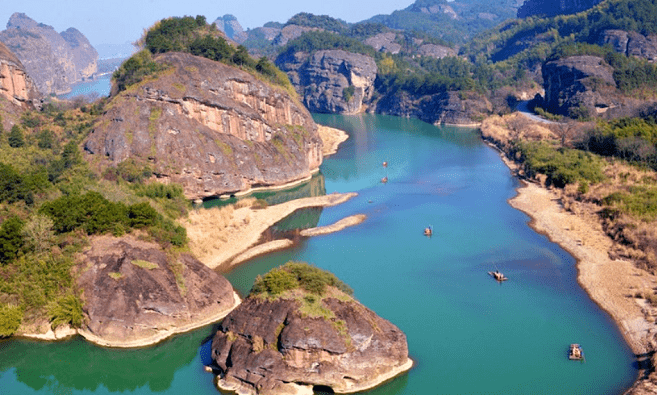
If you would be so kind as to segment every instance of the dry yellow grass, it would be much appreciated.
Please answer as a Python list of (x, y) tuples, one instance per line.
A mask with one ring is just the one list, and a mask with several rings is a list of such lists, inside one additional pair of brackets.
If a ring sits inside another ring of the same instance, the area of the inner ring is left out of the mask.
[(228, 267), (233, 258), (257, 244), (261, 236), (269, 227), (298, 209), (308, 207), (330, 206), (342, 203), (355, 196), (355, 192), (348, 194), (333, 194), (317, 197), (300, 199), (260, 209), (254, 209), (250, 206), (236, 208), (232, 206), (193, 211), (181, 224), (186, 227), (192, 253), (202, 262), (211, 268)]

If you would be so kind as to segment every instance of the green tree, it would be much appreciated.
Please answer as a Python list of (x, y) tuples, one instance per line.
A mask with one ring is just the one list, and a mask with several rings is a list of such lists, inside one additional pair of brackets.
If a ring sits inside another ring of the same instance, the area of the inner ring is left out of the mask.
[(26, 245), (31, 249), (38, 253), (44, 252), (51, 247), (54, 234), (53, 228), (54, 224), (53, 221), (48, 217), (43, 215), (37, 214), (28, 220), (23, 227), (22, 233)]
[(14, 216), (5, 220), (0, 228), (0, 262), (5, 263), (17, 257), (24, 243), (22, 235), (23, 222), (19, 217)]
[(41, 131), (37, 136), (37, 146), (42, 149), (51, 149), (53, 146), (54, 139), (54, 135), (52, 131), (48, 129)]
[(8, 337), (12, 335), (18, 328), (22, 322), (23, 312), (21, 308), (18, 306), (1, 305), (0, 308), (0, 338), (4, 337)]
[(9, 144), (11, 147), (16, 148), (23, 147), (25, 144), (23, 133), (21, 129), (18, 125), (14, 125), (12, 128), (8, 138)]

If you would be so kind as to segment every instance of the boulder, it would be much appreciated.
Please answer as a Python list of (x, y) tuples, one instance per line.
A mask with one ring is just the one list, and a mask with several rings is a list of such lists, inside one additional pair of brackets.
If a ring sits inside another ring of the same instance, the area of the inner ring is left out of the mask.
[(246, 72), (218, 62), (184, 53), (166, 53), (156, 57), (156, 62), (167, 66), (168, 70), (113, 96), (105, 114), (98, 120), (84, 145), (88, 160), (102, 173), (107, 166), (116, 166), (123, 161), (132, 160), (151, 169), (162, 182), (173, 182), (182, 185), (188, 199), (198, 199), (248, 190), (252, 187), (277, 186), (309, 177), (322, 163), (322, 143), (310, 113), (282, 87), (273, 86)]
[(352, 53), (341, 50), (320, 50), (311, 55), (304, 53), (283, 54), (276, 60), (276, 64), (287, 73), (297, 92), (303, 96), (304, 103), (311, 112), (352, 114), (364, 112), (364, 104), (370, 100), (374, 91), (374, 83), (378, 69), (373, 58), (366, 55)]
[(118, 238), (102, 236), (92, 239), (91, 245), (83, 255), (78, 284), (83, 291), (85, 323), (79, 332), (91, 341), (104, 345), (122, 347), (140, 346), (157, 342), (173, 334), (211, 323), (222, 318), (238, 304), (239, 300), (229, 282), (222, 276), (216, 273), (188, 254), (173, 254), (165, 252), (158, 244), (141, 241), (129, 236)]
[[(287, 291), (277, 296), (251, 295), (221, 323), (212, 342), (212, 355), (219, 388), (234, 391), (240, 394), (277, 394), (312, 393), (313, 388), (331, 388), (334, 393), (358, 392), (370, 388), (409, 369), (413, 363), (409, 360), (406, 336), (395, 325), (380, 317), (335, 287), (329, 286), (320, 297), (300, 288)], [(321, 305), (310, 311), (302, 306), (309, 303)]]

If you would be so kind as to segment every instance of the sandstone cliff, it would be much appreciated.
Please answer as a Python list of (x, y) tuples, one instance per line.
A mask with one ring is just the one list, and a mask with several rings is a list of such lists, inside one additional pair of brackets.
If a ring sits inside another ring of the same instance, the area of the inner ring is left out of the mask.
[(22, 62), (28, 73), (34, 80), (39, 91), (45, 95), (53, 93), (57, 94), (68, 92), (71, 84), (91, 77), (97, 71), (97, 64), (98, 54), (85, 37), (78, 31), (72, 28), (60, 34), (55, 31), (53, 27), (38, 23), (22, 13), (14, 13), (10, 19), (5, 30), (0, 33), (0, 40), (8, 46)]
[(342, 50), (322, 50), (310, 55), (300, 52), (292, 54), (283, 53), (276, 61), (276, 65), (287, 73), (297, 92), (303, 96), (304, 103), (312, 112), (352, 114), (364, 112), (364, 104), (370, 100), (374, 91), (374, 83), (378, 69), (374, 60), (369, 56), (347, 52)]
[(629, 32), (621, 30), (612, 29), (603, 31), (599, 36), (597, 43), (602, 46), (609, 44), (614, 50), (627, 56), (633, 56), (643, 58), (653, 62), (657, 60), (657, 36), (645, 36), (636, 32)]
[(398, 92), (381, 98), (376, 104), (375, 113), (416, 118), (428, 123), (435, 124), (467, 125), (476, 124), (492, 112), (492, 105), (485, 97), (471, 92), (444, 92), (431, 95), (415, 97), (404, 92)]
[(32, 108), (38, 100), (40, 96), (33, 81), (27, 74), (24, 67), (20, 61), (4, 44), (0, 42), (0, 95), (16, 105), (27, 108)]
[[(212, 357), (219, 387), (243, 394), (291, 394), (295, 393), (312, 394), (312, 389), (330, 387), (334, 393), (356, 392), (370, 388), (410, 368), (412, 363), (409, 359), (406, 337), (396, 326), (376, 314), (334, 287), (329, 287), (321, 297), (301, 289), (290, 290), (275, 298), (250, 296), (221, 323), (212, 343)], [(317, 304), (323, 315), (312, 314), (305, 310), (303, 305)]]
[(317, 133), (317, 127), (306, 109), (281, 88), (268, 85), (250, 74), (229, 66), (203, 58), (181, 53), (165, 53), (156, 58), (157, 63), (169, 65), (169, 69), (157, 77), (135, 85), (113, 98), (106, 113), (100, 118), (85, 144), (89, 159), (100, 167), (113, 166), (129, 158), (149, 166), (159, 178), (181, 184), (188, 198), (193, 199), (236, 193), (253, 187), (280, 185), (308, 177), (322, 163), (321, 140)]
[(220, 319), (235, 307), (239, 301), (228, 281), (189, 255), (170, 256), (156, 244), (140, 241), (128, 236), (119, 239), (108, 236), (104, 236), (93, 239), (89, 250), (84, 253), (84, 262), (80, 268), (78, 283), (83, 292), (86, 321), (80, 333), (92, 341), (107, 346), (130, 347), (155, 343), (175, 333), (201, 326)]
[(625, 116), (632, 116), (645, 107), (645, 102), (624, 96), (617, 91), (612, 67), (605, 63), (603, 59), (595, 56), (573, 56), (545, 63), (542, 70), (545, 94), (543, 105), (550, 112), (576, 118), (599, 117), (615, 118)]
[(214, 22), (219, 30), (225, 33), (227, 37), (240, 44), (244, 42), (248, 37), (248, 35), (243, 29), (236, 17), (230, 14), (225, 15), (217, 18)]

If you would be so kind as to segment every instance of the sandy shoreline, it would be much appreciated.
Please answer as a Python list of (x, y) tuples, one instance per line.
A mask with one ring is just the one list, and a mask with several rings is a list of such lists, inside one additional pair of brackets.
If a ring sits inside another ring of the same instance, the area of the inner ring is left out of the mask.
[(215, 208), (191, 212), (187, 220), (181, 224), (187, 228), (190, 248), (195, 256), (210, 268), (226, 269), (230, 266), (233, 259), (257, 244), (263, 232), (280, 220), (291, 214), (298, 209), (310, 207), (327, 207), (343, 203), (357, 195), (355, 192), (346, 194), (330, 194), (325, 196), (304, 198), (291, 201), (261, 209), (255, 209), (251, 207), (229, 208)]
[(340, 144), (348, 139), (348, 134), (342, 130), (318, 124), (318, 132), (323, 143), (322, 152), (324, 158), (336, 153)]
[(330, 225), (318, 227), (307, 229), (302, 230), (300, 233), (301, 236), (315, 236), (328, 234), (336, 232), (344, 229), (347, 227), (354, 226), (361, 223), (366, 219), (366, 215), (362, 214), (358, 214), (356, 215), (350, 216), (342, 219)]
[[(625, 340), (642, 364), (652, 350), (651, 340), (656, 330), (654, 320), (651, 316), (649, 304), (643, 299), (634, 297), (636, 294), (657, 287), (657, 277), (637, 268), (631, 261), (612, 259), (608, 256), (613, 242), (604, 231), (596, 212), (580, 210), (577, 214), (566, 210), (562, 207), (561, 198), (556, 191), (522, 180), (523, 186), (517, 189), (517, 195), (508, 201), (511, 206), (529, 215), (531, 219), (529, 225), (537, 232), (545, 235), (553, 242), (558, 244), (576, 259), (577, 279), (580, 285), (594, 302), (611, 316)], [(637, 383), (625, 393), (639, 394), (652, 393), (652, 385), (649, 381), (641, 380), (644, 372), (639, 371)], [(507, 158), (504, 153), (500, 151), (502, 159), (516, 177), (518, 166)]]

